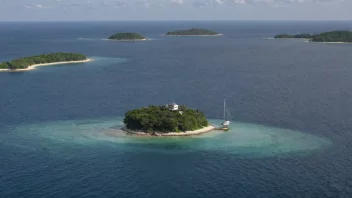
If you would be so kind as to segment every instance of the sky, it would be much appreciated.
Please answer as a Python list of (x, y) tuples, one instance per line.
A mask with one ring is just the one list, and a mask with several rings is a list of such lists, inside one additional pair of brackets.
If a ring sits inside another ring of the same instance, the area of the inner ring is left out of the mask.
[(352, 20), (352, 0), (0, 0), (0, 21), (80, 21), (103, 20)]

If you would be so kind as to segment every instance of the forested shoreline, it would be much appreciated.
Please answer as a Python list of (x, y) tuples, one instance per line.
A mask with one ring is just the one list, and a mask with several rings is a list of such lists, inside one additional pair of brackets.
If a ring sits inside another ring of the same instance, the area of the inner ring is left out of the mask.
[(4, 62), (0, 63), (0, 69), (8, 69), (12, 70), (21, 69), (25, 69), (33, 65), (38, 64), (53, 63), (58, 62), (77, 61), (86, 60), (87, 58), (85, 55), (77, 53), (69, 53), (59, 52), (57, 53), (43, 54), (35, 56), (26, 57), (18, 59), (13, 60), (8, 62)]
[(218, 33), (210, 30), (205, 29), (193, 28), (192, 29), (184, 30), (180, 30), (168, 32), (164, 35), (169, 36), (200, 36), (204, 35), (205, 36), (210, 35), (208, 36), (214, 35), (218, 35)]
[(274, 38), (280, 39), (283, 38), (300, 38), (307, 39), (312, 42), (332, 42), (330, 43), (337, 42), (348, 43), (352, 43), (352, 32), (350, 31), (332, 31), (330, 32), (325, 32), (318, 34), (292, 34), (294, 35), (286, 34), (280, 34), (275, 36)]
[(122, 41), (133, 40), (131, 41), (136, 40), (143, 40), (147, 39), (143, 36), (136, 33), (132, 33), (128, 32), (126, 33), (118, 33), (113, 35), (108, 38), (110, 40), (120, 40)]

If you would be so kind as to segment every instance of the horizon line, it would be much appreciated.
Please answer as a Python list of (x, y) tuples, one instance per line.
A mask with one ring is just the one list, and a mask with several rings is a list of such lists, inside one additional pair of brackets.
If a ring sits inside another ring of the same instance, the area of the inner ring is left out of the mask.
[(103, 20), (0, 20), (0, 24), (2, 22), (56, 22), (171, 22), (202, 22), (200, 21), (209, 22), (215, 21), (220, 22), (251, 22), (278, 22), (276, 21), (282, 22), (286, 21), (288, 22), (292, 21), (293, 22), (331, 22), (329, 21), (335, 22), (339, 21), (343, 22), (352, 21), (351, 19), (312, 19), (308, 20), (296, 19), (261, 19), (257, 20), (251, 19), (242, 19), (238, 20), (234, 19), (178, 19), (158, 20), (149, 19), (151, 20), (139, 19), (115, 20), (105, 19), (101, 19)]

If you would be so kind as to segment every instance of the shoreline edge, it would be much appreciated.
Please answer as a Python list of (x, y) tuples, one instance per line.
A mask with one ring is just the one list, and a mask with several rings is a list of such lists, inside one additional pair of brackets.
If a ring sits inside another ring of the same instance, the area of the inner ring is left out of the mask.
[(209, 126), (198, 129), (193, 131), (177, 132), (173, 132), (163, 133), (159, 132), (149, 133), (142, 131), (137, 131), (128, 129), (125, 127), (121, 128), (123, 131), (130, 135), (143, 136), (186, 136), (199, 135), (201, 134), (210, 132), (215, 130), (216, 129), (214, 126), (210, 125)]
[(60, 62), (46, 63), (36, 64), (29, 66), (27, 67), (29, 68), (21, 69), (17, 69), (13, 70), (9, 69), (0, 69), (0, 72), (20, 72), (33, 70), (37, 67), (44, 66), (48, 66), (64, 64), (76, 64), (89, 62), (93, 61), (93, 59), (87, 58), (86, 60), (72, 61), (64, 61)]

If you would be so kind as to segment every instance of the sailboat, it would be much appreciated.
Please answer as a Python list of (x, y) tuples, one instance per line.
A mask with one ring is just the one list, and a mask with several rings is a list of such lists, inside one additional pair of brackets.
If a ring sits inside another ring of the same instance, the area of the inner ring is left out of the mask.
[(228, 112), (227, 108), (226, 107), (226, 99), (224, 99), (224, 113), (223, 111), (224, 115), (224, 119), (223, 117), (224, 121), (221, 123), (222, 127), (221, 130), (225, 130), (225, 131), (229, 130), (230, 121), (229, 119), (229, 115), (227, 120), (226, 118), (226, 112)]

